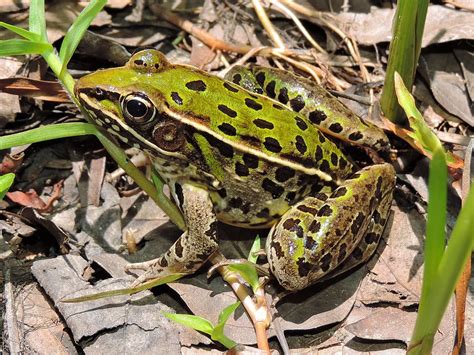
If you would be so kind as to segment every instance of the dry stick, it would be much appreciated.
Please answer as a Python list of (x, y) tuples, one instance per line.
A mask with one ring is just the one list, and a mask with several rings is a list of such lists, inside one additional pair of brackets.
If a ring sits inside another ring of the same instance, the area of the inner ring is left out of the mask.
[[(245, 54), (256, 49), (246, 45), (237, 45), (226, 42), (213, 36), (204, 30), (196, 26), (191, 22), (180, 17), (174, 14), (170, 11), (156, 4), (150, 4), (150, 10), (156, 15), (171, 23), (189, 33), (214, 50), (220, 50), (228, 52), (233, 52), (241, 54)], [(315, 59), (312, 56), (308, 54), (308, 51), (302, 50), (296, 50), (276, 48), (266, 47), (262, 47), (259, 51), (259, 55), (265, 57), (271, 57), (276, 52), (306, 61), (311, 61)]]
[(269, 37), (278, 48), (284, 49), (285, 47), (283, 41), (276, 31), (274, 27), (268, 17), (262, 5), (259, 0), (252, 0), (253, 7), (263, 27), (267, 32)]
[(314, 39), (309, 33), (298, 18), (297, 17), (289, 8), (282, 4), (277, 0), (270, 0), (271, 4), (275, 6), (276, 9), (291, 19), (296, 25), (305, 38), (309, 41), (318, 52), (322, 53), (327, 54), (327, 53)]

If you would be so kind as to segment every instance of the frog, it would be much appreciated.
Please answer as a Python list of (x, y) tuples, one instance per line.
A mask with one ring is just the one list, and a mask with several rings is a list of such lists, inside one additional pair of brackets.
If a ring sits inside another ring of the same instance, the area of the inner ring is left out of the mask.
[(290, 72), (258, 66), (232, 68), (223, 79), (190, 65), (170, 63), (164, 54), (154, 49), (145, 49), (134, 54), (124, 66), (100, 70), (81, 77), (75, 84), (75, 95), (96, 125), (124, 144), (145, 151), (154, 167), (169, 187), (171, 196), (183, 214), (187, 229), (164, 254), (153, 260), (128, 265), (127, 270), (143, 270), (133, 285), (175, 274), (189, 275), (197, 271), (219, 247), (217, 222), (249, 229), (269, 228), (265, 249), (269, 270), (278, 283), (288, 291), (297, 291), (364, 263), (376, 250), (390, 213), (396, 176), (393, 165), (382, 161), (371, 161), (361, 166), (347, 153), (351, 148), (383, 154), (391, 146), (383, 130), (357, 116), (330, 93), (307, 78)]

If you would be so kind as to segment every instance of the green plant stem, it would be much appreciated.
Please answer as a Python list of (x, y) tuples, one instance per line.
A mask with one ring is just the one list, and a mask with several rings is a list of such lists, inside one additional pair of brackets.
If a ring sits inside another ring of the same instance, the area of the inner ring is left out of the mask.
[(414, 81), (416, 68), (421, 48), (422, 38), (429, 0), (399, 0), (394, 19), (393, 32), (393, 38), (390, 44), (389, 53), (389, 58), (381, 101), (381, 108), (385, 115), (393, 122), (399, 124), (404, 123), (402, 111), (398, 105), (396, 96), (394, 90), (394, 72), (397, 71), (410, 91)]

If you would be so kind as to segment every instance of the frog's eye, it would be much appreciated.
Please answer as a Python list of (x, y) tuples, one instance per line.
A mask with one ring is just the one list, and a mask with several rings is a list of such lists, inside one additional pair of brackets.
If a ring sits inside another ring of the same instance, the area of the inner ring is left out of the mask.
[(121, 102), (122, 111), (125, 118), (127, 120), (131, 123), (145, 124), (151, 122), (156, 115), (156, 111), (155, 107), (146, 96), (136, 93), (125, 96)]

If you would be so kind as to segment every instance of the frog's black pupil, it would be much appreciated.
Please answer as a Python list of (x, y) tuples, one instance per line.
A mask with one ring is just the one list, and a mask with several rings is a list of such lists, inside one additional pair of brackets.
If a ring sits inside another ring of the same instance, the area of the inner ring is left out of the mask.
[(126, 106), (127, 110), (128, 113), (133, 117), (142, 117), (146, 114), (148, 109), (147, 107), (142, 101), (133, 99), (129, 101), (128, 101)]

